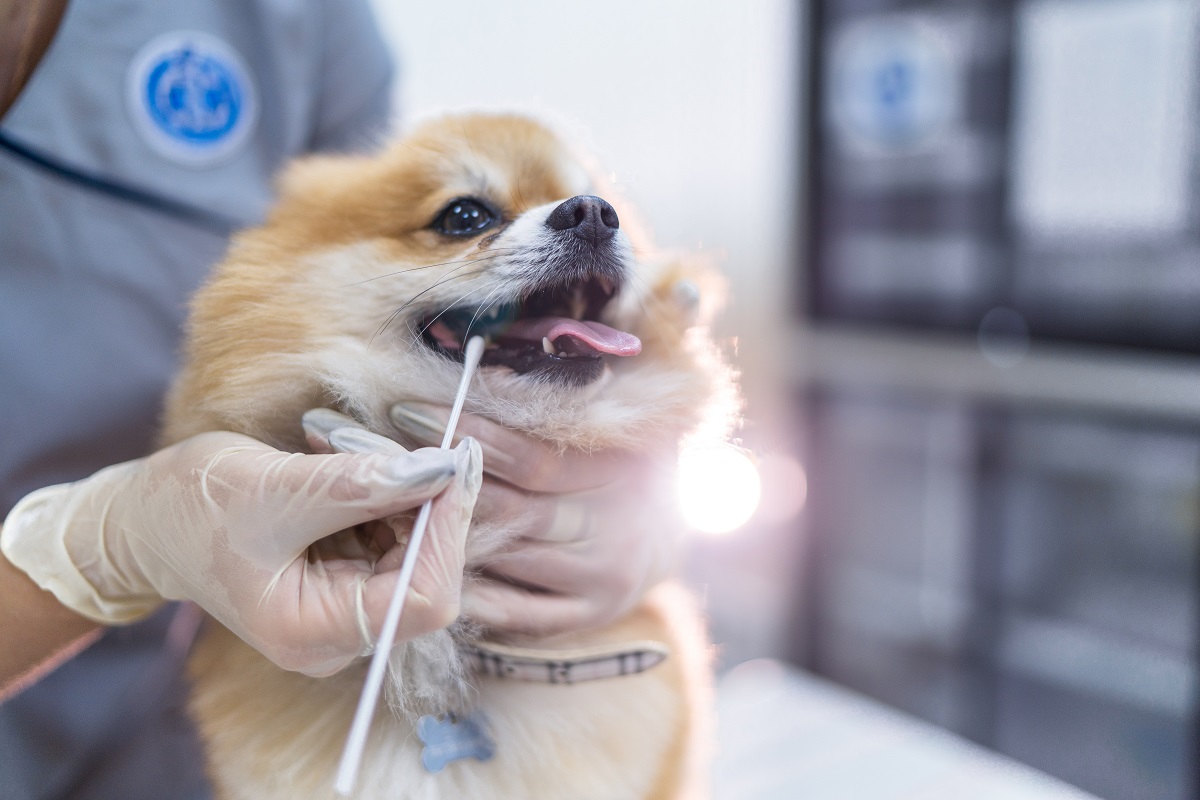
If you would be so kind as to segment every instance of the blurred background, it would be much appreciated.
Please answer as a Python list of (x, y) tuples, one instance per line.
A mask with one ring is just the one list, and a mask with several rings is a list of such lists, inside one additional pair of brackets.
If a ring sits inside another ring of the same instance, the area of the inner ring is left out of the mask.
[(400, 60), (402, 125), (454, 108), (519, 109), (552, 119), (595, 155), (648, 220), (660, 245), (698, 250), (718, 259), (731, 283), (731, 299), (717, 332), (743, 372), (747, 406), (741, 442), (756, 455), (756, 484), (725, 499), (750, 520), (724, 535), (695, 534), (687, 574), (704, 597), (718, 646), (720, 735), (715, 784), (721, 798), (1046, 797), (1187, 798), (1200, 796), (1196, 751), (1197, 530), (1200, 525), (1200, 102), (1200, 3), (1195, 0), (688, 0), (423, 4), (378, 0), (376, 9)]

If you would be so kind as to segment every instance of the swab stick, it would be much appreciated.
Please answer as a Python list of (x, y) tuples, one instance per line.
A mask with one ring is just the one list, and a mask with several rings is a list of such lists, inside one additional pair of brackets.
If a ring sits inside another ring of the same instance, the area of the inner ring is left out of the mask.
[[(432, 499), (422, 505), (415, 520), (398, 579), (371, 662), (339, 766), (335, 782), (335, 790), (340, 796), (348, 797), (353, 789), (357, 772), (365, 746), (366, 738), (378, 699), (389, 654), (393, 647), (398, 624), (416, 564), (417, 556), (431, 513)], [(441, 445), (442, 450), (450, 448), (473, 374), (486, 347), (483, 337), (475, 336), (468, 341), (464, 350), (464, 369)]]

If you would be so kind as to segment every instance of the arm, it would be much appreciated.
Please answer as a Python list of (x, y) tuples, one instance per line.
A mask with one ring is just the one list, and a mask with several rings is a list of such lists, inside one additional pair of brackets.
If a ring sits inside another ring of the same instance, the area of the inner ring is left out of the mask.
[[(442, 560), (418, 567), (411, 586), (410, 609), (397, 636), (407, 639), (443, 627), (458, 614), (462, 574), (446, 565), (461, 555), (481, 476), (479, 448), (472, 440), (452, 451), (429, 449), (408, 452), (396, 445), (346, 454), (310, 455), (283, 452), (243, 435), (219, 432), (202, 434), (141, 459), (109, 467), (80, 482), (43, 488), (23, 498), (10, 513), (0, 534), (4, 571), (0, 592), (5, 645), (3, 681), (9, 684), (103, 624), (130, 623), (150, 613), (166, 599), (190, 599), (281, 667), (316, 676), (337, 672), (374, 644), (395, 585), (403, 550), (387, 520), (434, 500), (427, 536)], [(20, 646), (7, 648), (10, 631)]]
[(0, 650), (0, 701), (36, 680), (90, 644), (101, 630), (100, 624), (76, 613), (60, 603), (53, 594), (42, 589), (0, 554), (0, 640), (6, 644)]
[(0, 119), (15, 101), (51, 43), (67, 6), (66, 0), (16, 0), (0, 3), (0, 18), (5, 22), (0, 27)]

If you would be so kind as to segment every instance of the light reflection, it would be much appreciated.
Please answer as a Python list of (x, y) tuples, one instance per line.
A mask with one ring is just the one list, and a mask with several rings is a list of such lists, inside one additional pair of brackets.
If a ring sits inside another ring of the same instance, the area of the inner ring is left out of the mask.
[(761, 480), (756, 467), (742, 450), (725, 443), (694, 443), (684, 447), (680, 453), (677, 477), (677, 494), (683, 519), (692, 529), (709, 534), (726, 534), (739, 528), (747, 522), (757, 509), (761, 494)]

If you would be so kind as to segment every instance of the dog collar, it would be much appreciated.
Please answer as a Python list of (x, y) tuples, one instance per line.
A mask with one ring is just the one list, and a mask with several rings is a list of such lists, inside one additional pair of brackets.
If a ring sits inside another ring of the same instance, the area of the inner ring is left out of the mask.
[(467, 653), (479, 674), (525, 681), (555, 684), (566, 684), (639, 674), (656, 666), (665, 660), (670, 652), (666, 645), (656, 641), (641, 640), (630, 642), (567, 650), (544, 650), (503, 645), (487, 642), (475, 642), (466, 646)]

